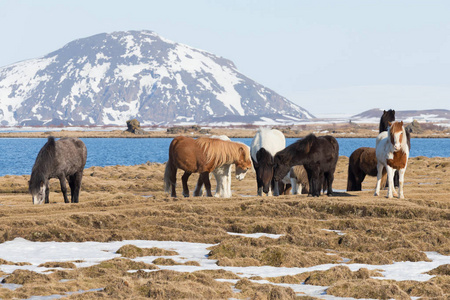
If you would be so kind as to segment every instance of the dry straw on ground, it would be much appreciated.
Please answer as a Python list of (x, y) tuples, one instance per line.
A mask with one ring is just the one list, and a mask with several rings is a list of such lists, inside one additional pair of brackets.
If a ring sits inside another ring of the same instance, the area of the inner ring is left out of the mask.
[[(92, 167), (85, 170), (79, 204), (64, 204), (58, 181), (51, 180), (50, 205), (33, 206), (27, 187), (28, 176), (5, 176), (0, 178), (0, 243), (19, 237), (34, 241), (81, 241), (151, 240), (196, 242), (218, 244), (210, 249), (210, 258), (218, 260), (219, 266), (258, 266), (305, 267), (327, 263), (341, 263), (347, 257), (351, 263), (390, 264), (396, 261), (415, 261), (426, 260), (425, 251), (436, 251), (444, 255), (450, 255), (450, 182), (449, 178), (450, 158), (411, 158), (406, 173), (405, 200), (372, 196), (376, 178), (366, 178), (361, 192), (345, 192), (348, 158), (340, 156), (334, 187), (337, 191), (334, 197), (311, 198), (304, 195), (272, 197), (256, 197), (255, 173), (251, 171), (241, 183), (232, 178), (232, 199), (206, 198), (169, 198), (163, 191), (164, 164), (147, 164), (131, 166)], [(133, 262), (130, 258), (146, 255), (167, 256), (172, 254), (159, 249), (144, 249), (128, 246), (121, 249), (122, 258), (116, 258), (88, 268), (74, 268), (73, 264), (48, 263), (48, 267), (55, 268), (54, 273), (42, 274), (19, 270), (4, 278), (6, 282), (24, 284), (14, 291), (0, 287), (0, 298), (7, 299), (56, 294), (81, 290), (102, 289), (68, 297), (73, 299), (146, 298), (166, 299), (170, 298), (237, 299), (291, 299), (296, 296), (292, 289), (269, 284), (260, 284), (224, 271), (202, 271), (191, 273), (158, 270), (156, 263), (165, 264), (172, 263), (168, 258), (148, 264)], [(447, 264), (431, 272), (436, 276), (426, 282), (395, 282), (369, 278), (381, 274), (363, 269), (353, 272), (345, 267), (337, 267), (328, 271), (273, 278), (268, 273), (266, 278), (272, 282), (316, 284), (330, 286), (327, 293), (342, 297), (387, 298), (406, 299), (413, 297), (447, 299), (450, 295), (450, 277)], [(256, 239), (230, 235), (226, 232), (245, 233), (265, 232), (284, 235), (278, 239), (263, 237)], [(215, 281), (216, 278), (239, 280), (233, 293), (234, 283)], [(197, 177), (193, 174), (189, 182), (192, 192)], [(127, 272), (152, 268), (153, 272)]]

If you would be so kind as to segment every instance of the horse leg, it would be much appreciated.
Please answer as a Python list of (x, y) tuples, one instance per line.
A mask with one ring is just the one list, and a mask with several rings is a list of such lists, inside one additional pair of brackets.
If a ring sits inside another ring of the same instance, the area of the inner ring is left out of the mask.
[(376, 184), (374, 196), (379, 196), (380, 190), (381, 182), (384, 166), (382, 163), (378, 162), (377, 165), (377, 182)]
[(79, 203), (79, 196), (83, 174), (82, 172), (78, 172), (71, 176), (70, 175), (70, 179), (69, 183), (71, 190), (71, 202), (74, 203)]
[(395, 170), (388, 165), (386, 166), (388, 181), (389, 185), (388, 188), (387, 198), (393, 198), (393, 193), (395, 192), (396, 195), (395, 188), (393, 182), (394, 172)]
[(333, 192), (332, 188), (332, 184), (334, 180), (334, 169), (331, 173), (331, 171), (326, 173), (327, 183), (327, 196), (332, 196)]
[(201, 172), (199, 179), (201, 178), (202, 181), (205, 186), (205, 190), (206, 190), (207, 197), (212, 197), (211, 188), (211, 184), (209, 178), (209, 172), (203, 172), (202, 174)]
[(318, 165), (315, 165), (311, 171), (310, 188), (310, 192), (313, 197), (319, 197), (322, 188), (323, 180), (323, 173), (321, 174), (320, 170)]
[(277, 181), (272, 177), (271, 184), (269, 191), (268, 196), (279, 196), (280, 194), (279, 182)]
[(257, 175), (256, 177), (257, 183), (257, 194), (258, 196), (262, 196), (263, 188), (263, 183), (261, 179), (259, 178), (258, 174), (258, 170), (255, 170)]
[(399, 197), (400, 199), (404, 199), (403, 187), (404, 183), (404, 175), (406, 170), (406, 166), (404, 169), (400, 169), (399, 172)]
[(394, 176), (394, 187), (399, 187), (399, 170), (393, 170), (395, 171)]
[(169, 160), (166, 164), (166, 166), (164, 174), (164, 189), (166, 193), (171, 193), (171, 197), (176, 197), (176, 182), (177, 168), (173, 163), (172, 165), (171, 160), (169, 156)]
[(189, 191), (187, 183), (188, 179), (192, 173), (186, 171), (183, 175), (182, 178), (183, 194), (184, 197), (189, 197)]
[(45, 203), (48, 204), (49, 202), (49, 186), (48, 181), (46, 185), (45, 196)]
[(62, 175), (58, 177), (60, 181), (61, 190), (63, 194), (64, 200), (65, 203), (69, 203), (68, 197), (67, 196), (67, 192), (66, 179), (64, 175)]
[(202, 192), (203, 182), (201, 176), (199, 176), (196, 186), (194, 191), (193, 196), (197, 197), (198, 196), (202, 196)]

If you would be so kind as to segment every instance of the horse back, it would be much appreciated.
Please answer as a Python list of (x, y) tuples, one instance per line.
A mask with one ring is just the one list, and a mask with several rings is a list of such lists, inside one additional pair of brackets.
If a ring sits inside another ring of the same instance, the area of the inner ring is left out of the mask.
[(317, 138), (313, 144), (311, 145), (310, 152), (311, 161), (310, 162), (314, 164), (319, 163), (322, 169), (326, 172), (335, 168), (336, 166), (339, 155), (339, 146), (337, 141), (334, 137), (330, 136), (323, 136)]
[(262, 148), (263, 148), (273, 156), (278, 152), (284, 149), (286, 144), (284, 135), (281, 131), (274, 129), (270, 129), (262, 128), (257, 131), (251, 143), (251, 155), (254, 160), (257, 161), (256, 157), (256, 153)]
[(354, 168), (358, 168), (362, 170), (366, 174), (370, 176), (377, 176), (377, 163), (376, 152), (375, 148), (365, 147), (361, 147), (354, 151), (351, 155), (349, 160), (349, 164)]
[(181, 136), (178, 136), (173, 139), (169, 147), (169, 161), (177, 168), (183, 169), (184, 171), (193, 173), (198, 172), (203, 172), (203, 168), (206, 163), (206, 159), (202, 149), (198, 145), (193, 138)]
[(83, 170), (86, 163), (87, 157), (87, 150), (85, 145), (80, 139), (76, 138), (63, 138), (56, 141), (55, 146), (55, 169), (57, 173), (62, 172), (68, 175), (72, 175)]

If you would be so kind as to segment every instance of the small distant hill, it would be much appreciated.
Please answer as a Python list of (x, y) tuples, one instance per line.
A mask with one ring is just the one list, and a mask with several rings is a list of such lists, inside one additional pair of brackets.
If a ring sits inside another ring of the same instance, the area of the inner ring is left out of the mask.
[[(433, 109), (429, 110), (406, 110), (402, 111), (398, 110), (395, 111), (396, 120), (401, 120), (405, 122), (411, 122), (414, 120), (421, 122), (450, 122), (450, 110), (440, 109)], [(368, 123), (372, 123), (376, 120), (380, 121), (379, 120), (383, 113), (383, 110), (378, 108), (374, 109), (368, 110), (356, 115), (352, 116), (350, 120), (360, 122), (367, 121)]]

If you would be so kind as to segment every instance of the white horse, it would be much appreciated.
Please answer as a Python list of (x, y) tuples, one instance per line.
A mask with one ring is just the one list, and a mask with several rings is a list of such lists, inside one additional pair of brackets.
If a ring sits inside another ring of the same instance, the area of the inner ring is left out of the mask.
[[(215, 197), (230, 198), (232, 197), (231, 187), (232, 173), (232, 164), (225, 164), (211, 172), (214, 176), (216, 180), (216, 190)], [(210, 138), (215, 138), (227, 141), (231, 141), (226, 135), (222, 135), (218, 136), (214, 135)], [(243, 180), (246, 174), (247, 173), (239, 173), (241, 174), (236, 174), (236, 178), (239, 180)], [(245, 145), (248, 149), (248, 145), (242, 144)]]
[(394, 175), (394, 170), (399, 170), (399, 198), (404, 199), (403, 189), (404, 177), (409, 156), (409, 148), (407, 142), (406, 132), (403, 126), (403, 121), (401, 122), (397, 122), (389, 123), (388, 131), (384, 131), (379, 134), (376, 140), (377, 174), (377, 182), (374, 195), (378, 196), (380, 192), (381, 181), (383, 168), (386, 168), (389, 186), (387, 197), (391, 198), (398, 195), (395, 190), (393, 181)]
[[(270, 196), (272, 195), (273, 163), (273, 158), (277, 152), (284, 149), (286, 144), (284, 135), (280, 130), (265, 128), (260, 128), (255, 135), (251, 143), (250, 151), (257, 178), (257, 190), (258, 196), (261, 196), (263, 192)], [(274, 195), (279, 195), (278, 186), (276, 183), (274, 189)]]

